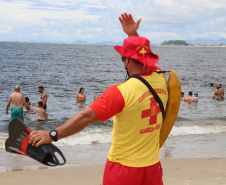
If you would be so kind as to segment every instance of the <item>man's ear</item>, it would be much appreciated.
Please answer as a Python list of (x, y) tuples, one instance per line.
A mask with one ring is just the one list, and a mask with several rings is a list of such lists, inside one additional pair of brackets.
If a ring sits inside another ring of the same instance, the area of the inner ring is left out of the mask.
[(130, 58), (126, 58), (126, 67), (130, 62)]

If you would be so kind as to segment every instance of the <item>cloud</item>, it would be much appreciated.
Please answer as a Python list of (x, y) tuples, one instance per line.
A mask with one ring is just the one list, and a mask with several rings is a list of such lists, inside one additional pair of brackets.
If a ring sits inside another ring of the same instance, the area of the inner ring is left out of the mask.
[(226, 5), (224, 0), (198, 0), (200, 1), (192, 0), (188, 1), (182, 0), (142, 0), (123, 0), (119, 1), (107, 0), (83, 0), (60, 0), (56, 1), (48, 0), (18, 0), (2, 0), (0, 3), (0, 40), (31, 41), (43, 41), (52, 42), (56, 41), (71, 42), (78, 40), (84, 40), (90, 42), (95, 42), (111, 40), (117, 42), (122, 40), (127, 36), (121, 31), (121, 26), (118, 20), (118, 16), (124, 12), (132, 13), (134, 19), (143, 18), (139, 30), (140, 35), (147, 37), (153, 42), (157, 43), (172, 39), (188, 39), (203, 38), (218, 39), (225, 36), (226, 30), (226, 21), (225, 19)]

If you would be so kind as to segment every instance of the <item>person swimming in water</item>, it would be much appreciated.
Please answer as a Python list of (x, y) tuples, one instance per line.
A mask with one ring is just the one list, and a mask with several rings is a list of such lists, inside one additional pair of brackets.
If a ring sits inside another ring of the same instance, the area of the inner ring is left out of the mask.
[(210, 83), (210, 86), (213, 87), (215, 86), (214, 83)]
[(86, 100), (86, 95), (84, 93), (84, 89), (85, 88), (81, 87), (78, 94), (77, 94), (76, 98), (77, 102), (82, 103), (84, 103)]

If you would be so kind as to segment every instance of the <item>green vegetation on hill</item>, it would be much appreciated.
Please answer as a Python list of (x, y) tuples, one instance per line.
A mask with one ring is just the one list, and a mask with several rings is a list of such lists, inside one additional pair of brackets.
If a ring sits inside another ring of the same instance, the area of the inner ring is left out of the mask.
[(184, 46), (188, 46), (189, 45), (186, 41), (180, 40), (168, 40), (170, 41), (165, 41), (160, 45), (179, 45), (182, 46), (180, 45)]

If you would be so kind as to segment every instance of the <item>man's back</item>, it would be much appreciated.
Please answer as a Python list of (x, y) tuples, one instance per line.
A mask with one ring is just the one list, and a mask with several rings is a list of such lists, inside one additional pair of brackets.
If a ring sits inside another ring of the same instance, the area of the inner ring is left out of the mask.
[(192, 97), (193, 96), (189, 96), (183, 99), (185, 100), (183, 101), (188, 102), (196, 102), (196, 98)]
[[(143, 83), (137, 79), (132, 78), (117, 87), (121, 93), (125, 102), (125, 105), (122, 111), (114, 116), (113, 119), (114, 123), (112, 139), (112, 146), (109, 153), (108, 157), (110, 161), (118, 162), (126, 166), (138, 167), (142, 167), (154, 164), (159, 161), (159, 138), (160, 130), (162, 122), (162, 115), (161, 110), (159, 106), (147, 87)], [(151, 84), (153, 88), (162, 100), (165, 109), (168, 98), (167, 88), (166, 81), (165, 77), (161, 74), (154, 73), (149, 76), (141, 76), (144, 78)]]
[[(131, 78), (124, 83), (112, 86), (107, 89), (100, 98), (99, 98), (90, 106), (103, 122), (113, 116), (113, 121), (114, 123), (112, 137), (112, 145), (108, 157), (109, 161), (115, 162), (132, 167), (142, 167), (151, 165), (157, 163), (159, 160), (159, 137), (162, 120), (162, 114), (159, 106), (147, 87), (140, 81), (134, 78)], [(150, 74), (140, 75), (149, 82), (161, 99), (165, 108), (168, 99), (167, 86), (167, 81), (163, 74), (154, 73)]]
[(218, 99), (218, 98), (222, 98), (223, 96), (222, 92), (218, 87), (217, 90), (214, 91), (213, 98)]
[(23, 98), (24, 98), (23, 94), (22, 94), (19, 92), (15, 92), (10, 95), (10, 96), (12, 103), (12, 107), (18, 108), (22, 108), (23, 104), (22, 106)]
[(46, 112), (43, 108), (39, 108), (37, 109), (38, 115), (38, 119), (44, 120), (45, 118), (45, 112)]
[(24, 105), (28, 107), (28, 104), (27, 104), (23, 95), (23, 94), (20, 93), (20, 89), (19, 85), (16, 85), (14, 88), (15, 92), (11, 94), (10, 94), (7, 105), (6, 110), (6, 114), (8, 114), (8, 110), (10, 106), (11, 102), (12, 104), (11, 113), (11, 117), (10, 121), (11, 121), (15, 118), (18, 117), (22, 120), (24, 120), (23, 111), (23, 102), (24, 104)]

